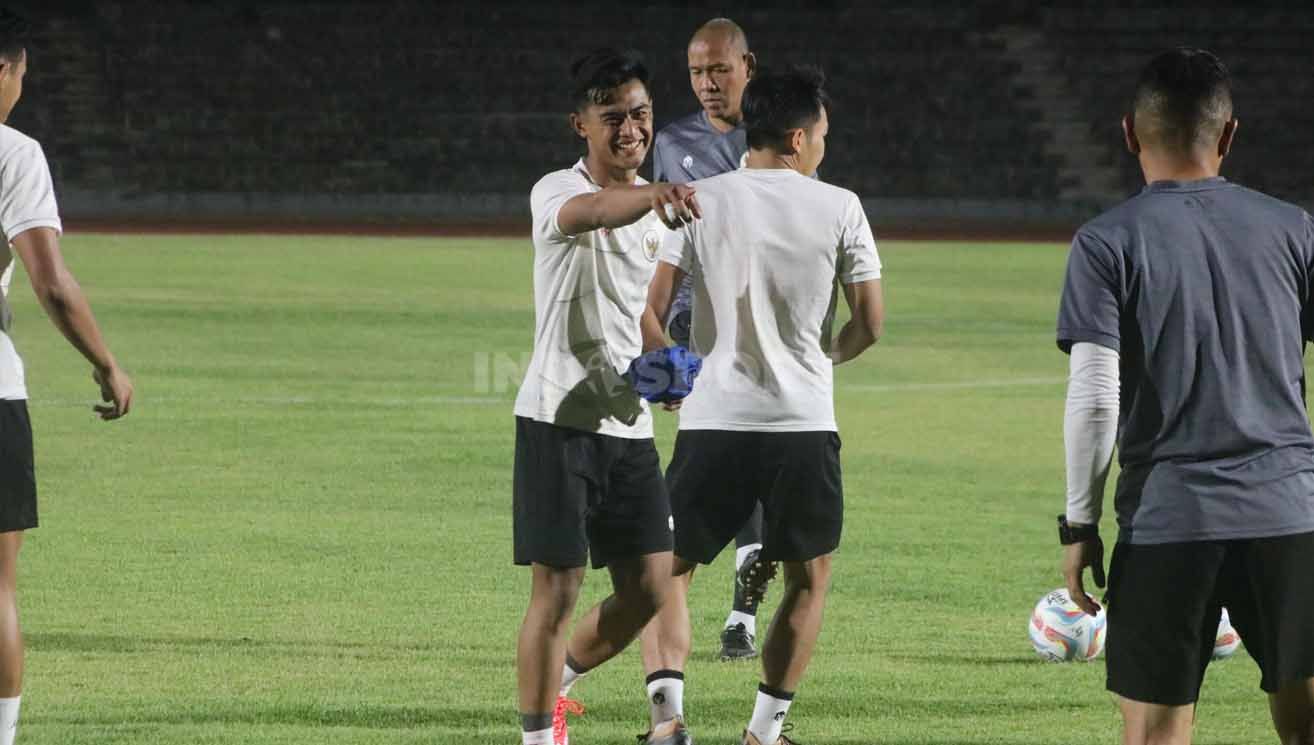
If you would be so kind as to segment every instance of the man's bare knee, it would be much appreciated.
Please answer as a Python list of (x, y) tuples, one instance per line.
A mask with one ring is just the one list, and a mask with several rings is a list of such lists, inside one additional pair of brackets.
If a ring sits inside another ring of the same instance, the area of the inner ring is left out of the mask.
[(1117, 701), (1124, 721), (1124, 736), (1123, 741), (1125, 745), (1190, 745), (1194, 719), (1194, 705), (1173, 706), (1140, 702), (1118, 696)]
[(621, 601), (626, 609), (641, 618), (648, 618), (654, 615), (665, 602), (673, 588), (674, 579), (670, 554), (658, 554), (644, 557), (633, 562), (613, 566), (613, 586), (617, 599)]
[(22, 545), (24, 535), (23, 531), (9, 531), (0, 533), (0, 591), (13, 593), (17, 583), (17, 566), (19, 553)]
[(647, 618), (655, 615), (666, 599), (670, 579), (660, 580), (653, 578), (645, 578), (617, 589), (616, 597), (637, 617)]
[(786, 590), (805, 591), (824, 594), (828, 588), (831, 573), (832, 557), (830, 553), (802, 562), (783, 562)]
[(577, 602), (585, 571), (584, 568), (561, 568), (542, 565), (534, 565), (533, 583), (530, 613), (535, 616), (544, 627), (550, 630), (559, 629), (568, 624)]

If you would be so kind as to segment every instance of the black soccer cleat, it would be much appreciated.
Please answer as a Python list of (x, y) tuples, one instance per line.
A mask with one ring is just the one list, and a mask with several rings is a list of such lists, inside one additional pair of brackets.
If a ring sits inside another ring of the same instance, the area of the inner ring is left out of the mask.
[(694, 741), (683, 719), (678, 717), (658, 725), (647, 733), (637, 737), (639, 745), (693, 745)]
[(724, 629), (721, 634), (721, 642), (720, 661), (726, 661), (756, 658), (758, 652), (755, 646), (755, 636), (747, 631), (746, 626), (741, 623)]
[(755, 614), (757, 607), (765, 596), (768, 585), (777, 573), (778, 565), (774, 562), (760, 560), (761, 550), (756, 549), (747, 555), (746, 559), (736, 572), (735, 585), (735, 609), (744, 608), (746, 612)]

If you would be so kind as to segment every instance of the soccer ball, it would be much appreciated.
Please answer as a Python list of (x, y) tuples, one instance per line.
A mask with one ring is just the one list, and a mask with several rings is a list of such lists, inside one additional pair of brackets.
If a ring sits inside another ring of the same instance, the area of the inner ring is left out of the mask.
[(1044, 659), (1055, 662), (1082, 661), (1092, 660), (1102, 653), (1105, 639), (1106, 615), (1103, 609), (1094, 617), (1088, 615), (1073, 603), (1066, 589), (1060, 588), (1048, 593), (1038, 601), (1030, 618), (1028, 626), (1029, 635), (1034, 649)]
[(1229, 615), (1225, 607), (1221, 615), (1212, 656), (1214, 660), (1226, 659), (1234, 654), (1242, 643), (1239, 635), (1230, 623)]

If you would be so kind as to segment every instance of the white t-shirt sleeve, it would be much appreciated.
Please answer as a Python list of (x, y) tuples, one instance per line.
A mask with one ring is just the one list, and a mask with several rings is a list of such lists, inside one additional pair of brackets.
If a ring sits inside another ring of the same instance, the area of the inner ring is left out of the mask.
[(687, 225), (675, 230), (665, 229), (659, 256), (659, 261), (676, 266), (687, 274), (691, 274), (695, 261), (695, 257), (691, 232), (691, 227)]
[(6, 240), (10, 242), (24, 231), (39, 227), (47, 227), (63, 231), (48, 165), (39, 143), (28, 139), (6, 154), (0, 162), (0, 228), (3, 232)]
[(850, 194), (843, 215), (840, 230), (839, 254), (837, 272), (838, 279), (845, 284), (852, 284), (881, 278), (881, 263), (872, 231), (860, 201), (855, 194)]
[(580, 174), (572, 170), (562, 170), (547, 174), (537, 182), (531, 192), (530, 200), (534, 235), (548, 243), (559, 242), (568, 242), (574, 237), (561, 232), (557, 218), (562, 207), (573, 197), (591, 192), (588, 181)]

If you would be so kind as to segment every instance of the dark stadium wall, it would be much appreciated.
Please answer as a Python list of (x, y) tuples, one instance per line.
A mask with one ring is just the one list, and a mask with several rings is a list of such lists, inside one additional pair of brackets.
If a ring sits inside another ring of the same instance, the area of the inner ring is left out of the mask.
[(1303, 41), (1314, 26), (1308, 12), (1210, 10), (1185, 19), (1169, 9), (1119, 13), (1089, 3), (1038, 8), (1030, 3), (953, 4), (836, 2), (822, 3), (648, 3), (617, 16), (603, 3), (462, 2), (46, 3), (29, 10), (38, 22), (24, 98), (9, 123), (43, 142), (69, 219), (302, 221), (517, 224), (527, 217), (527, 191), (541, 173), (570, 165), (581, 151), (565, 120), (564, 69), (587, 38), (641, 50), (653, 71), (658, 126), (696, 107), (685, 70), (684, 48), (693, 29), (713, 15), (731, 15), (745, 28), (757, 57), (770, 66), (806, 62), (824, 67), (836, 103), (823, 178), (861, 194), (878, 224), (1069, 227), (1140, 188), (1138, 170), (1113, 129), (1138, 65), (1155, 49), (1186, 41), (1212, 47), (1234, 68), (1242, 136), (1224, 174), (1288, 199), (1310, 204), (1311, 118)]

